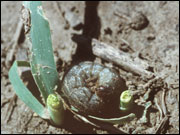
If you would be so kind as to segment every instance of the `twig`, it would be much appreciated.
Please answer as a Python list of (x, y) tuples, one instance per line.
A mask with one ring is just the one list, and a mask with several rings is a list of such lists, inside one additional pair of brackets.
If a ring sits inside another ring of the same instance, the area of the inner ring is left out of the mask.
[(151, 87), (153, 83), (157, 81), (157, 80), (161, 78), (157, 76), (156, 77), (148, 81), (143, 87), (143, 89), (146, 89)]
[(6, 99), (2, 99), (4, 100), (1, 102), (1, 108), (5, 106), (4, 105), (8, 103), (9, 101), (10, 103), (10, 98)]
[(167, 123), (169, 119), (169, 116), (167, 114), (162, 120), (155, 132), (154, 134), (158, 134), (162, 132)]
[(165, 94), (166, 90), (164, 89), (163, 88), (162, 98), (161, 103), (162, 101), (162, 109), (165, 116), (167, 115), (167, 111), (165, 103)]
[(140, 63), (138, 63), (131, 58), (128, 54), (123, 52), (123, 51), (116, 49), (111, 46), (101, 42), (95, 39), (93, 39), (92, 42), (92, 46), (93, 54), (97, 56), (101, 57), (101, 58), (114, 63), (118, 65), (123, 69), (125, 70), (133, 73), (147, 78), (151, 78), (153, 75), (154, 74), (148, 71), (144, 69), (147, 68), (147, 63), (139, 59)]
[(156, 131), (155, 130), (155, 134), (161, 133), (165, 128), (165, 127), (169, 120), (169, 116), (166, 108), (165, 101), (166, 88), (163, 89), (163, 90), (161, 102), (162, 110), (165, 117), (163, 118)]
[(86, 118), (78, 114), (75, 115), (75, 116), (82, 120), (84, 121), (82, 122), (84, 122), (98, 128), (100, 128), (100, 126), (98, 126), (98, 125), (93, 123), (93, 122), (90, 121)]
[[(19, 20), (16, 30), (16, 31), (13, 38), (10, 43), (8, 47), (5, 49), (11, 51), (7, 53), (6, 59), (5, 63), (7, 67), (10, 67), (11, 63), (13, 59), (13, 55), (15, 54), (16, 47), (18, 44), (19, 39), (21, 34), (21, 32), (23, 28), (23, 24), (21, 20)], [(13, 47), (12, 48), (12, 49), (9, 48)]]
[(129, 42), (122, 38), (120, 40), (129, 46), (130, 45)]
[(130, 134), (128, 132), (117, 128), (112, 125), (106, 124), (102, 123), (104, 124), (98, 124), (101, 128), (102, 129), (108, 131), (109, 133), (116, 134)]
[(104, 123), (94, 122), (91, 121), (85, 117), (78, 114), (74, 115), (84, 122), (93, 126), (99, 129), (102, 129), (107, 131), (111, 133), (118, 134), (129, 134), (125, 131), (121, 130), (117, 128), (112, 125)]
[(154, 99), (155, 100), (155, 104), (157, 107), (160, 113), (160, 120), (162, 120), (163, 114), (161, 108), (158, 103), (156, 96)]
[(17, 95), (15, 93), (14, 95), (11, 99), (9, 104), (6, 110), (6, 114), (5, 123), (7, 124), (11, 118), (12, 113), (16, 104)]
[(114, 12), (114, 15), (120, 17), (118, 18), (122, 18), (125, 19), (129, 24), (131, 22), (131, 18), (126, 15), (121, 14), (116, 12)]

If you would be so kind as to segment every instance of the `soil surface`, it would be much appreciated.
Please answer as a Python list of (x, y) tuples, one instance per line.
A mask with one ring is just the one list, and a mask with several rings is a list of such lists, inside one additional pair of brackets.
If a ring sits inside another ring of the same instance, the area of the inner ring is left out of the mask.
[[(135, 59), (139, 58), (149, 64), (149, 71), (153, 72), (156, 76), (160, 76), (167, 85), (164, 99), (167, 112), (168, 121), (162, 121), (166, 124), (157, 130), (164, 116), (158, 108), (157, 104), (162, 108), (162, 100), (163, 91), (162, 87), (156, 87), (157, 89), (151, 93), (147, 100), (153, 102), (146, 115), (147, 123), (140, 120), (144, 109), (139, 109), (139, 117), (129, 123), (114, 126), (129, 133), (138, 133), (145, 134), (152, 133), (179, 134), (179, 2), (175, 1), (173, 2), (167, 1), (153, 2), (131, 1), (127, 2), (43, 2), (43, 9), (49, 21), (52, 35), (52, 39), (55, 59), (60, 76), (72, 65), (81, 61), (95, 61), (119, 70), (121, 77), (125, 79), (127, 86), (135, 91), (141, 86), (148, 82), (142, 80), (140, 77), (124, 71), (118, 66), (93, 55), (91, 46), (80, 42), (81, 37), (95, 38), (115, 48), (125, 52)], [(16, 96), (8, 77), (8, 72), (14, 60), (28, 60), (28, 51), (27, 40), (24, 35), (24, 30), (18, 27), (20, 19), (21, 2), (1, 2), (1, 88), (1, 134), (14, 133), (22, 133), (26, 134), (33, 133), (51, 133), (55, 134), (62, 133), (110, 133), (101, 129), (97, 129), (89, 125), (75, 119), (69, 111), (64, 127), (55, 127), (46, 121), (37, 116)], [(137, 95), (136, 103), (141, 103), (140, 101), (145, 93)], [(28, 78), (30, 74), (25, 74), (23, 78)], [(33, 81), (28, 83), (32, 85)]]

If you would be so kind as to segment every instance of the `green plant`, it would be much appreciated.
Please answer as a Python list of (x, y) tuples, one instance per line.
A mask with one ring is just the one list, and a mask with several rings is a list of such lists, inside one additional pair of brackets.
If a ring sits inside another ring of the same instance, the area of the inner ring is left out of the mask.
[[(26, 28), (26, 32), (30, 40), (29, 44), (30, 46), (30, 62), (24, 61), (15, 61), (12, 66), (9, 72), (9, 79), (13, 86), (16, 93), (21, 100), (36, 113), (43, 119), (51, 119), (55, 125), (62, 125), (64, 120), (64, 105), (68, 109), (75, 114), (79, 114), (79, 110), (75, 109), (72, 105), (68, 103), (68, 97), (66, 97), (62, 91), (59, 86), (60, 82), (54, 59), (53, 54), (52, 44), (50, 31), (49, 24), (42, 10), (42, 3), (37, 1), (31, 2), (23, 2), (23, 10), (26, 11), (24, 23)], [(44, 100), (45, 106), (40, 103), (32, 94), (26, 87), (20, 77), (19, 78), (18, 67), (31, 67), (31, 72), (35, 81)], [(117, 123), (126, 122), (130, 120), (135, 117), (134, 113), (120, 118), (115, 118), (107, 119), (99, 118), (94, 116), (86, 115), (87, 118), (95, 119), (101, 121), (112, 123)], [(111, 83), (117, 83), (115, 81)], [(57, 90), (58, 92), (60, 94), (57, 94)]]
[[(55, 94), (55, 90), (56, 90), (59, 83), (59, 79), (58, 74), (55, 63), (53, 53), (51, 37), (50, 33), (49, 24), (42, 10), (42, 3), (40, 2), (24, 2), (23, 5), (23, 9), (26, 19), (25, 17), (24, 23), (25, 21), (25, 26), (28, 26), (30, 30), (28, 32), (28, 36), (30, 39), (30, 44), (29, 42), (30, 50), (30, 62), (22, 61), (15, 61), (9, 72), (9, 78), (13, 86), (16, 93), (22, 101), (41, 117), (47, 119), (49, 119), (50, 116), (54, 121), (54, 114), (50, 113), (47, 115), (46, 111), (48, 107), (50, 107), (53, 102), (48, 103), (47, 105), (47, 99), (50, 93), (51, 94)], [(34, 79), (43, 97), (46, 107), (43, 106), (29, 91), (25, 86), (19, 76), (17, 68), (23, 66), (30, 67)], [(61, 113), (62, 115), (63, 110), (62, 108), (59, 113)], [(60, 125), (59, 121), (57, 124)]]
[(131, 92), (129, 91), (131, 90), (125, 90), (127, 91), (123, 91), (120, 97), (120, 110), (125, 111), (130, 109), (133, 101), (133, 97)]

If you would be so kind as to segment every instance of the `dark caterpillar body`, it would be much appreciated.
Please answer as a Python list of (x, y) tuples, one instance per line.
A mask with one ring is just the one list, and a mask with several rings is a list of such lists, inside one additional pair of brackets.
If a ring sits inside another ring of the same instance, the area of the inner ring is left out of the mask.
[(110, 111), (114, 111), (112, 109), (118, 108), (119, 104), (119, 97), (121, 93), (124, 89), (125, 85), (124, 81), (122, 79), (116, 71), (112, 69), (96, 63), (88, 62), (81, 62), (81, 63), (72, 67), (69, 71), (64, 78), (62, 85), (62, 89), (70, 104), (75, 107), (78, 111), (83, 113), (86, 114), (96, 115), (96, 116), (104, 114)]

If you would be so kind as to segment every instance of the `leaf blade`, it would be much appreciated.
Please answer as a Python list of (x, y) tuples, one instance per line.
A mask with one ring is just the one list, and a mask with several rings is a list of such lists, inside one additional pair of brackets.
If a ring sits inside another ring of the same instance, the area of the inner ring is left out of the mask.
[(24, 2), (23, 4), (30, 12), (31, 25), (30, 30), (30, 39), (32, 46), (32, 48), (30, 48), (31, 52), (30, 59), (31, 71), (33, 75), (35, 81), (37, 85), (45, 100), (46, 101), (49, 94), (53, 94), (56, 87), (59, 83), (59, 78), (58, 73), (56, 69), (56, 65), (54, 59), (52, 46), (51, 35), (49, 25), (49, 23), (43, 12), (42, 7), (42, 3), (37, 1), (30, 1), (28, 2)]
[(38, 101), (26, 87), (20, 78), (18, 74), (18, 70), (17, 72), (18, 66), (20, 66), (18, 67), (24, 66), (28, 67), (29, 63), (25, 61), (15, 61), (12, 66), (8, 74), (9, 75), (9, 79), (12, 84), (15, 91), (18, 97), (30, 108), (35, 112), (41, 117), (45, 119), (46, 119), (47, 116), (45, 116), (45, 109), (43, 105)]
[(87, 116), (96, 120), (98, 120), (104, 122), (110, 123), (113, 124), (123, 124), (130, 121), (134, 118), (135, 118), (135, 114), (133, 113), (130, 114), (122, 117), (116, 118), (108, 118), (110, 119), (101, 118), (89, 115)]

